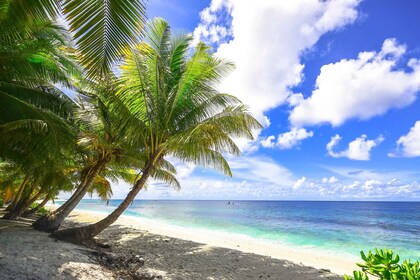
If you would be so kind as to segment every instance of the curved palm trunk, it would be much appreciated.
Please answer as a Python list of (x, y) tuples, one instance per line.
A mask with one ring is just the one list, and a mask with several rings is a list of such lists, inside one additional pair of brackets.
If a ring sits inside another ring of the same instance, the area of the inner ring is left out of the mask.
[(25, 216), (31, 216), (37, 213), (41, 208), (45, 206), (50, 199), (50, 197), (51, 196), (47, 195), (42, 202), (32, 209), (28, 211), (27, 211), (22, 215)]
[(26, 176), (23, 181), (19, 188), (17, 193), (14, 198), (13, 198), (11, 203), (7, 206), (5, 210), (10, 212), (11, 211), (15, 209), (13, 208), (17, 208), (16, 207), (21, 198), (23, 191), (25, 188), (27, 184), (29, 176)]
[[(79, 194), (85, 190), (86, 188), (86, 180), (88, 180), (89, 179), (85, 177), (80, 183), (76, 190), (68, 200), (66, 201), (59, 207), (52, 212), (57, 213), (62, 211), (70, 205), (73, 201), (78, 199), (79, 198)], [(83, 195), (83, 197), (86, 193), (86, 190)]]
[(81, 243), (91, 239), (100, 233), (118, 219), (133, 201), (139, 192), (144, 186), (151, 173), (152, 167), (150, 164), (148, 167), (146, 167), (140, 179), (136, 181), (131, 191), (127, 195), (121, 204), (110, 214), (105, 218), (97, 222), (97, 223), (82, 227), (72, 228), (58, 231), (52, 234), (52, 237), (62, 240), (74, 243)]
[(21, 216), (23, 212), (29, 208), (31, 204), (35, 202), (40, 196), (42, 193), (41, 189), (39, 192), (32, 197), (29, 196), (23, 199), (17, 204), (15, 208), (3, 216), (3, 219), (9, 219), (9, 220), (13, 219), (17, 219)]
[(59, 211), (55, 211), (47, 213), (42, 216), (35, 221), (32, 226), (37, 230), (48, 232), (55, 232), (60, 226), (65, 219), (74, 209), (82, 199), (92, 184), (97, 175), (99, 174), (106, 163), (102, 162), (97, 165), (86, 182), (83, 180), (79, 186), (80, 191), (74, 193), (77, 195), (73, 195), (71, 201), (67, 205)]
[(77, 199), (78, 195), (82, 192), (85, 187), (86, 183), (82, 181), (76, 189), (76, 190), (70, 197), (70, 198), (65, 201), (62, 205), (53, 211), (55, 213), (57, 213), (63, 210), (68, 207), (68, 206), (73, 200)]

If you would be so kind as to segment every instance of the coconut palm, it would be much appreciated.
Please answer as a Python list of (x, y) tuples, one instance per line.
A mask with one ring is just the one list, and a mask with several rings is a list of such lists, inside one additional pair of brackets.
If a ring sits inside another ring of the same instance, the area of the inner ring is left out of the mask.
[(196, 46), (191, 55), (189, 55), (192, 39), (189, 34), (172, 35), (168, 23), (162, 19), (155, 19), (147, 27), (144, 40), (125, 54), (125, 60), (121, 68), (121, 87), (114, 99), (124, 127), (128, 127), (126, 134), (128, 141), (139, 147), (144, 147), (146, 159), (141, 171), (141, 176), (136, 180), (126, 198), (109, 216), (94, 224), (55, 232), (54, 237), (74, 242), (80, 242), (94, 237), (115, 221), (133, 201), (150, 177), (167, 182), (175, 181), (174, 170), (165, 168), (168, 164), (165, 160), (166, 156), (176, 157), (182, 161), (215, 168), (230, 176), (232, 175), (228, 163), (223, 156), (224, 152), (239, 156), (240, 152), (231, 137), (245, 137), (252, 139), (252, 130), (262, 126), (247, 112), (247, 108), (236, 98), (230, 95), (219, 93), (216, 88), (219, 81), (234, 65), (213, 56), (208, 47), (201, 43)]
[(30, 170), (23, 170), (18, 165), (14, 164), (3, 165), (1, 171), (5, 174), (2, 178), (0, 188), (5, 188), (10, 187), (13, 183), (15, 181), (19, 182), (19, 186), (13, 197), (12, 203), (10, 203), (9, 212), (2, 218), (7, 219), (16, 219), (20, 217), (35, 201), (44, 196), (49, 196), (59, 190), (71, 190), (73, 181), (72, 168), (68, 166), (64, 166), (60, 163), (53, 160), (45, 161), (35, 166)]
[(23, 29), (18, 32), (10, 32), (11, 27), (3, 26), (4, 22), (0, 21), (0, 73), (0, 132), (2, 136), (0, 140), (0, 157), (11, 160), (16, 160), (23, 164), (32, 165), (32, 161), (27, 158), (28, 152), (34, 157), (39, 156), (43, 158), (45, 154), (41, 153), (36, 154), (30, 151), (44, 151), (61, 153), (61, 148), (74, 141), (75, 132), (71, 125), (72, 113), (75, 103), (58, 89), (54, 84), (61, 84), (65, 86), (70, 86), (70, 79), (72, 74), (78, 71), (76, 65), (69, 56), (70, 51), (66, 46), (66, 35), (63, 29), (49, 21), (41, 21), (35, 20), (27, 23)]
[[(0, 0), (0, 93), (0, 129), (2, 134), (11, 134), (18, 128), (34, 131), (38, 134), (47, 130), (57, 147), (62, 146), (59, 140), (72, 139), (64, 134), (69, 132), (69, 128), (53, 115), (43, 109), (51, 110), (60, 116), (69, 112), (66, 108), (68, 102), (63, 102), (63, 98), (56, 100), (55, 95), (45, 94), (45, 88), (58, 92), (54, 85), (58, 83), (71, 87), (70, 79), (75, 69), (80, 70), (68, 59), (69, 53), (79, 58), (79, 62), (85, 67), (88, 77), (102, 77), (110, 73), (112, 65), (120, 57), (120, 51), (135, 40), (143, 24), (145, 16), (145, 7), (142, 0), (114, 0), (110, 1), (92, 0)], [(51, 142), (35, 137), (30, 137), (40, 145), (43, 144), (50, 149), (54, 148)], [(72, 35), (55, 22), (61, 21), (62, 14), (65, 18)], [(74, 41), (78, 51), (69, 49), (71, 37), (74, 37)], [(12, 151), (14, 147), (5, 147), (0, 156), (4, 156), (7, 152)], [(41, 146), (36, 150), (42, 150)]]
[(126, 140), (124, 126), (120, 126), (119, 117), (113, 109), (113, 103), (107, 101), (112, 93), (115, 89), (115, 78), (109, 76), (107, 80), (100, 83), (86, 83), (83, 90), (84, 95), (80, 95), (79, 103), (79, 108), (76, 114), (76, 123), (80, 130), (77, 142), (82, 158), (81, 166), (85, 166), (80, 172), (77, 188), (71, 197), (61, 206), (55, 210), (45, 214), (34, 222), (34, 228), (42, 231), (53, 232), (57, 230), (64, 220), (74, 209), (85, 195), (92, 190), (92, 186), (98, 186), (102, 180), (102, 187), (106, 187), (108, 182), (105, 178), (121, 178), (127, 180), (131, 183), (134, 178), (135, 173), (131, 172), (132, 167), (144, 163), (143, 155), (138, 149), (134, 149)]
[[(5, 143), (0, 143), (0, 157), (9, 159), (12, 157), (25, 163), (22, 153), (16, 154), (20, 149), (15, 142), (8, 139), (20, 139), (24, 142), (32, 141), (35, 145), (31, 150), (60, 149), (64, 142), (74, 142), (75, 131), (68, 127), (67, 119), (72, 111), (72, 102), (57, 89), (56, 85), (71, 87), (73, 75), (80, 76), (80, 69), (74, 62), (76, 57), (84, 67), (86, 75), (91, 78), (102, 77), (110, 72), (113, 64), (119, 57), (120, 51), (135, 40), (143, 24), (145, 16), (145, 7), (142, 0), (113, 0), (109, 1), (93, 0), (0, 0), (0, 133), (10, 137), (1, 139)], [(56, 23), (62, 21), (61, 16), (65, 17), (70, 31)], [(70, 48), (73, 36), (77, 51)]]
[[(74, 89), (74, 80), (80, 79), (82, 71), (90, 79), (102, 79), (111, 72), (111, 67), (119, 59), (121, 50), (136, 40), (145, 18), (145, 8), (143, 0), (113, 0), (109, 1), (93, 0), (0, 0), (0, 135), (0, 158), (18, 163), (25, 172), (32, 172), (31, 168), (49, 157), (56, 157), (60, 161), (66, 158), (59, 158), (66, 151), (74, 149), (78, 127), (73, 122), (74, 102), (59, 90), (64, 87)], [(88, 157), (81, 173), (83, 183), (87, 189), (95, 173), (99, 173), (102, 163)], [(61, 16), (65, 17), (69, 30), (56, 22), (63, 22)], [(7, 190), (8, 196), (18, 197), (11, 193), (12, 187)], [(18, 187), (16, 194), (20, 194)], [(74, 194), (81, 194), (78, 190)], [(77, 49), (70, 48), (75, 45)]]

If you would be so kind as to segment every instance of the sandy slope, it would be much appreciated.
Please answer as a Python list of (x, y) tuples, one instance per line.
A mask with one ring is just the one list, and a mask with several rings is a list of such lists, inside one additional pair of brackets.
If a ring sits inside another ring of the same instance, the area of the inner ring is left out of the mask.
[(99, 279), (115, 279), (112, 273), (107, 269), (101, 266), (90, 258), (89, 249), (84, 247), (62, 242), (56, 242), (45, 233), (38, 232), (32, 229), (29, 222), (21, 221), (6, 221), (0, 219), (0, 280), (41, 279)]

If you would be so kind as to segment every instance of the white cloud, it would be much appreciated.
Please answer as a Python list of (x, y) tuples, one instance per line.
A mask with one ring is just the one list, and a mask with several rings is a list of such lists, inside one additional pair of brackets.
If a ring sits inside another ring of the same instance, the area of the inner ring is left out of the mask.
[(417, 121), (407, 134), (400, 137), (397, 142), (398, 147), (397, 149), (397, 153), (395, 154), (388, 154), (391, 156), (415, 157), (416, 157), (420, 156), (420, 121)]
[(177, 172), (176, 175), (177, 178), (180, 179), (186, 178), (191, 175), (194, 171), (196, 167), (194, 164), (190, 163), (185, 163), (173, 158), (169, 158), (166, 160), (169, 160), (174, 166)]
[(230, 1), (216, 0), (212, 0), (209, 6), (204, 9), (200, 12), (200, 17), (201, 23), (195, 28), (194, 33), (194, 45), (198, 43), (200, 40), (209, 43), (215, 43), (219, 44), (225, 41), (227, 36), (231, 35), (230, 25), (224, 25), (223, 22), (227, 19), (221, 16), (221, 10), (229, 14), (230, 14), (232, 9), (232, 4)]
[(171, 190), (170, 188), (157, 184), (150, 184), (148, 191), (141, 194), (142, 198), (184, 198), (193, 199), (197, 198), (214, 199), (254, 199), (263, 198), (268, 199), (274, 197), (287, 197), (295, 181), (292, 173), (286, 168), (277, 163), (272, 159), (268, 157), (252, 156), (243, 156), (241, 157), (228, 157), (228, 161), (232, 169), (233, 177), (229, 178), (221, 175), (215, 175), (214, 172), (204, 169), (195, 169), (195, 172), (188, 177), (180, 179), (182, 187), (179, 192)]
[(291, 97), (293, 109), (289, 117), (292, 124), (297, 125), (314, 125), (328, 122), (334, 126), (339, 126), (349, 119), (355, 118), (365, 120), (384, 113), (393, 108), (401, 108), (410, 104), (416, 99), (416, 95), (420, 90), (420, 60), (410, 59), (407, 65), (412, 71), (399, 70), (395, 68), (401, 60), (402, 55), (406, 54), (406, 46), (398, 44), (395, 39), (386, 39), (380, 52), (360, 52), (357, 59), (344, 59), (336, 63), (324, 65), (316, 81), (316, 88), (310, 97), (302, 100), (300, 93), (295, 97)]
[(303, 51), (313, 47), (322, 35), (330, 31), (335, 30), (352, 23), (357, 19), (358, 15), (356, 8), (361, 0), (337, 0), (333, 1), (297, 0), (268, 0), (256, 2), (249, 0), (237, 0), (217, 1), (213, 0), (208, 8), (201, 12), (201, 22), (194, 31), (194, 35), (203, 41), (218, 45), (216, 55), (233, 61), (236, 65), (236, 69), (222, 84), (220, 89), (238, 97), (246, 104), (250, 105), (250, 109), (261, 122), (265, 122), (264, 112), (276, 107), (285, 102), (291, 94), (290, 88), (302, 81), (304, 65), (300, 61), (300, 57)]
[(306, 180), (306, 177), (302, 176), (304, 177), (302, 177), (296, 181), (297, 182), (293, 185), (293, 189), (299, 189), (301, 186), (302, 188), (302, 186)]
[[(386, 200), (393, 199), (409, 199), (411, 200), (420, 197), (420, 184), (415, 181), (408, 183), (393, 179), (373, 179), (357, 180), (343, 183), (335, 182), (325, 185), (325, 182), (320, 183), (319, 181), (307, 179), (303, 177), (294, 184), (299, 186), (291, 190), (295, 193), (299, 193), (303, 196), (320, 198), (325, 199), (361, 199), (359, 200), (372, 199)], [(327, 177), (323, 181), (329, 180)]]
[(239, 157), (232, 157), (228, 159), (229, 164), (231, 167), (233, 175), (233, 179), (244, 181), (243, 180), (250, 182), (256, 182), (264, 184), (285, 185), (290, 186), (293, 182), (293, 174), (289, 170), (272, 159), (273, 158), (262, 156), (243, 156)]
[(334, 147), (338, 144), (341, 139), (340, 135), (337, 134), (331, 138), (330, 142), (326, 146), (329, 155), (335, 158), (345, 157), (349, 159), (356, 160), (365, 160), (365, 161), (370, 159), (370, 152), (373, 148), (381, 143), (385, 139), (381, 136), (373, 140), (367, 140), (367, 135), (362, 135), (354, 140), (348, 144), (348, 148), (346, 150), (339, 152), (333, 152)]
[(306, 129), (302, 128), (293, 128), (288, 132), (286, 132), (278, 135), (277, 140), (275, 140), (275, 136), (269, 136), (266, 138), (261, 140), (260, 143), (263, 147), (268, 148), (272, 148), (277, 147), (281, 149), (290, 149), (297, 145), (303, 140), (309, 138), (313, 136), (313, 132), (311, 131), (307, 131)]
[(341, 177), (345, 180), (359, 181), (374, 180), (380, 180), (391, 181), (397, 179), (408, 182), (417, 180), (420, 176), (420, 171), (415, 169), (410, 171), (411, 170), (404, 170), (404, 171), (392, 169), (390, 170), (381, 170), (367, 169), (363, 169), (359, 167), (348, 167), (326, 166), (320, 166), (323, 168)]
[(404, 197), (409, 199), (418, 197), (420, 194), (420, 186), (417, 182), (405, 183), (399, 181), (395, 179), (387, 181), (383, 180), (378, 180), (370, 179), (363, 181), (355, 181), (351, 183), (343, 185), (340, 191), (342, 197), (362, 198), (366, 199), (373, 198), (383, 198), (381, 199), (400, 197), (400, 198)]
[(327, 177), (322, 178), (322, 183), (328, 183), (332, 184), (335, 183), (339, 181), (336, 177), (332, 176), (329, 178), (325, 178)]

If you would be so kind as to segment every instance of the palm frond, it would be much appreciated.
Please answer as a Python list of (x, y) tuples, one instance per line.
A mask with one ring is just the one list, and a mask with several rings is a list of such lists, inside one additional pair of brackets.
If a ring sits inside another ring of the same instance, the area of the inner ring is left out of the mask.
[(130, 0), (65, 0), (63, 6), (63, 11), (77, 42), (78, 48), (82, 55), (81, 61), (87, 70), (87, 74), (89, 77), (105, 75), (110, 72), (113, 64), (120, 56), (122, 50), (129, 45), (135, 43), (139, 36), (146, 17), (145, 12), (145, 6), (143, 1), (139, 0), (134, 1)]
[(166, 183), (172, 187), (176, 190), (182, 189), (181, 188), (181, 186), (179, 182), (176, 178), (175, 175), (170, 172), (169, 172), (165, 170), (159, 169), (154, 172), (153, 177), (156, 180), (161, 181)]

